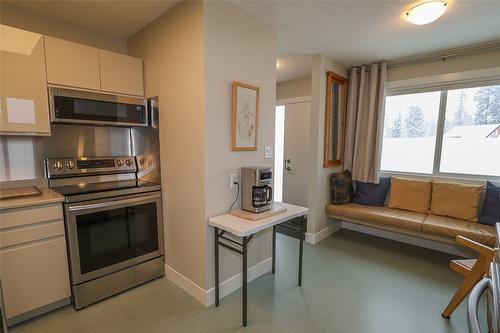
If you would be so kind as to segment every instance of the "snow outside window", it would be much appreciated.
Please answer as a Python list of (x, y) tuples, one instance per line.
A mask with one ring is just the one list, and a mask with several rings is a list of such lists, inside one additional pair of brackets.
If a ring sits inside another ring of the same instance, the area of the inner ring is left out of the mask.
[(386, 103), (382, 151), (381, 170), (386, 171), (431, 174), (451, 174), (500, 177), (500, 85), (397, 95), (386, 97)]

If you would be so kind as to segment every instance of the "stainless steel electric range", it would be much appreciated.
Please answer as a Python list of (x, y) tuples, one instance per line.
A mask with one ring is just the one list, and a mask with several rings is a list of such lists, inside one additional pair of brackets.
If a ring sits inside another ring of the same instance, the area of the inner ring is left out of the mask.
[(160, 184), (148, 182), (138, 178), (138, 171), (144, 160), (133, 156), (117, 156), (113, 157), (48, 158), (45, 163), (50, 187), (65, 196), (64, 208), (66, 233), (70, 264), (73, 302), (76, 309), (80, 309), (119, 292), (164, 275), (163, 240), (161, 198)]

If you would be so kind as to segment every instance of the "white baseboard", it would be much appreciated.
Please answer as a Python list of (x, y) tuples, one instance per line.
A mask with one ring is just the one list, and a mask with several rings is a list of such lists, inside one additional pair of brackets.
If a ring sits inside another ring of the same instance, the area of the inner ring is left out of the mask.
[[(220, 288), (219, 292), (220, 298), (222, 298), (239, 289), (242, 285), (242, 273), (240, 273), (224, 281), (220, 284)], [(247, 282), (249, 282), (271, 271), (272, 267), (272, 258), (268, 258), (255, 265), (248, 269)], [(214, 304), (215, 300), (215, 288), (212, 288), (207, 291), (207, 306)]]
[(169, 266), (165, 264), (165, 269), (166, 277), (176, 284), (179, 287), (185, 291), (201, 303), (206, 305), (207, 295), (206, 290), (199, 286), (195, 283), (177, 271)]
[[(166, 276), (179, 287), (185, 291), (205, 306), (209, 306), (215, 303), (215, 287), (206, 290), (199, 286), (189, 279), (174, 269), (167, 265), (165, 265), (166, 272)], [(242, 287), (242, 273), (233, 276), (226, 280), (220, 283), (219, 295), (221, 299), (231, 293)], [(268, 258), (253, 266), (248, 269), (247, 282), (249, 282), (263, 275), (271, 270), (272, 266), (272, 258)]]
[(473, 253), (462, 247), (437, 241), (417, 237), (370, 227), (353, 223), (342, 221), (342, 228), (345, 229), (363, 233), (379, 237), (393, 240), (408, 244), (426, 248), (437, 251), (464, 257), (470, 257)]
[(312, 233), (306, 233), (305, 238), (306, 242), (314, 245), (320, 242), (329, 236), (342, 228), (342, 222), (338, 222), (336, 221), (334, 222), (330, 222), (330, 225), (319, 232), (314, 234)]

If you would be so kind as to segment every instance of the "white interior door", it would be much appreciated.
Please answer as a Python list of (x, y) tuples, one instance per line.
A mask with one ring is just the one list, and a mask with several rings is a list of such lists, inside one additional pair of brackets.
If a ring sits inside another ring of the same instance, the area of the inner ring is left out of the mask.
[(311, 102), (300, 102), (302, 103), (285, 104), (284, 149), (284, 166), (283, 189), (283, 202), (308, 207), (308, 180), (310, 128), (310, 124)]

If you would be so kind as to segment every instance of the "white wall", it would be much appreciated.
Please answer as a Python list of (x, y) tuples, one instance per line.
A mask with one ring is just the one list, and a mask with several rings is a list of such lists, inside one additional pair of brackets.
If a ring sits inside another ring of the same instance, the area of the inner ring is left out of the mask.
[(332, 71), (347, 78), (347, 70), (334, 62), (334, 61), (322, 55), (314, 55), (312, 62), (312, 97), (310, 151), (309, 159), (310, 163), (308, 197), (309, 203), (308, 232), (315, 234), (323, 230), (329, 226), (328, 218), (325, 213), (325, 206), (330, 201), (329, 196), (329, 177), (332, 172), (340, 171), (342, 167), (328, 168), (324, 168), (323, 164), (325, 113), (326, 81), (326, 71)]
[[(256, 165), (273, 167), (273, 159), (264, 159), (264, 146), (274, 146), (274, 114), (276, 83), (276, 30), (230, 2), (217, 2), (204, 3), (205, 51), (205, 180), (206, 218), (224, 213), (228, 210), (236, 194), (236, 190), (229, 187), (231, 173), (239, 173), (241, 167)], [(259, 123), (258, 134), (258, 151), (231, 152), (231, 81), (239, 81), (260, 87)], [(271, 242), (270, 231), (258, 234), (249, 244), (248, 266), (250, 267), (270, 257), (271, 251)], [(222, 281), (241, 272), (241, 256), (220, 248), (221, 266), (220, 277)], [(207, 286), (213, 287), (213, 229), (207, 226), (207, 260)]]
[[(208, 217), (226, 213), (237, 192), (229, 187), (230, 173), (239, 173), (240, 167), (251, 165), (273, 166), (273, 159), (264, 159), (264, 146), (274, 146), (274, 115), (276, 80), (275, 66), (276, 60), (276, 33), (274, 29), (230, 2), (185, 2), (180, 3), (128, 40), (130, 54), (144, 59), (145, 69), (145, 89), (148, 96), (158, 95), (160, 99), (162, 182), (164, 197), (165, 252), (167, 265), (185, 277), (188, 289), (207, 294), (213, 286), (213, 229), (208, 226)], [(231, 84), (233, 80), (252, 84), (260, 87), (260, 104), (258, 142), (258, 150), (254, 152), (232, 152), (230, 147), (231, 137)], [(271, 253), (271, 238), (269, 232), (263, 232), (253, 239), (249, 246), (249, 267), (269, 258)], [(241, 257), (221, 249), (221, 282), (241, 272)]]
[(6, 4), (2, 2), (0, 13), (0, 23), (26, 30), (48, 35), (100, 48), (122, 53), (127, 53), (127, 44), (126, 39), (114, 37), (101, 32), (91, 30), (91, 29), (66, 22), (47, 17), (30, 11)]
[(164, 227), (165, 259), (168, 266), (178, 272), (201, 288), (206, 288), (206, 273), (205, 252), (207, 247), (205, 233), (205, 132), (204, 77), (203, 2), (186, 1), (178, 4), (128, 40), (130, 54), (144, 59), (145, 91), (147, 96), (159, 96), (160, 110), (160, 129)]
[(306, 96), (311, 96), (311, 77), (304, 78), (287, 81), (277, 83), (276, 88), (276, 97), (277, 101), (285, 99)]

